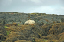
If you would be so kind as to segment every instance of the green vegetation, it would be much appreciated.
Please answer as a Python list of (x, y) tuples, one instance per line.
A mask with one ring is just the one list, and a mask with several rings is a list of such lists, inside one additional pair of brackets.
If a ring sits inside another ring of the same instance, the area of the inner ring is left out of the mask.
[(32, 13), (30, 14), (36, 15), (38, 13)]
[(46, 41), (44, 38), (43, 41)]
[(35, 42), (35, 38), (33, 36), (33, 42)]
[(34, 41), (34, 40), (33, 39), (33, 41)]
[(8, 36), (11, 30), (10, 31), (6, 31), (7, 33)]
[(5, 42), (7, 41), (3, 41), (1, 42)]
[(37, 15), (46, 15), (46, 13), (32, 13), (30, 14)]
[(60, 37), (60, 39), (61, 39), (61, 38)]
[(6, 26), (4, 26), (4, 28), (9, 28)]
[(19, 27), (19, 24), (18, 25)]
[(53, 42), (55, 42), (54, 40)]

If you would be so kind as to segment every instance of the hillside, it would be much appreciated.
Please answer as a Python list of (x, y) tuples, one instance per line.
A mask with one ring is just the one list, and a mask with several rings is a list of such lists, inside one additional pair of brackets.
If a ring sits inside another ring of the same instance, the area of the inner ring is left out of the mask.
[[(47, 24), (47, 23), (49, 24), (54, 22), (61, 22), (61, 19), (64, 18), (64, 15), (50, 15), (50, 14), (46, 14), (46, 13), (19, 13), (17, 12), (15, 13), (15, 12), (0, 12), (0, 24), (3, 20), (5, 23), (4, 24), (12, 24), (13, 22), (16, 22), (18, 24), (19, 22), (23, 22), (21, 24), (24, 24), (26, 20), (28, 20), (28, 19), (32, 19), (36, 21), (36, 23), (38, 23), (39, 24), (39, 22), (43, 22), (44, 24)], [(46, 20), (48, 20), (48, 22)], [(48, 23), (49, 22), (49, 23)]]
[[(0, 42), (64, 42), (64, 15), (53, 15), (55, 14), (52, 15), (44, 13), (25, 13), (11, 12), (0, 12)], [(24, 25), (25, 21), (29, 20), (27, 19), (31, 19), (35, 21), (36, 23), (35, 24), (31, 24), (30, 26), (30, 24), (26, 25)]]

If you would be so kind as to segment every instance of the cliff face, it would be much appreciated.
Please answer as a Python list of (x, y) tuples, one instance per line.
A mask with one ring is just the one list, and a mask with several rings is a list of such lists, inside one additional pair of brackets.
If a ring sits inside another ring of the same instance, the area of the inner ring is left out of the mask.
[(59, 15), (51, 15), (43, 13), (31, 13), (33, 14), (28, 13), (24, 13), (12, 12), (0, 12), (0, 23), (5, 24), (12, 24), (14, 22), (18, 23), (17, 24), (21, 22), (23, 22), (20, 24), (24, 24), (26, 20), (27, 21), (29, 19), (35, 20), (37, 24), (39, 24), (43, 22), (44, 24), (48, 24), (56, 22), (63, 22), (63, 20), (64, 16), (62, 15), (57, 16)]

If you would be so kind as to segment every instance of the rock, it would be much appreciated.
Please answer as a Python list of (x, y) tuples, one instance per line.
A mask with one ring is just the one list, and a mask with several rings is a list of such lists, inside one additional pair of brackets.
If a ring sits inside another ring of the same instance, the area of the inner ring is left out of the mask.
[(58, 35), (59, 39), (60, 40), (64, 40), (64, 32), (63, 32)]
[(41, 29), (42, 29), (44, 34), (41, 35), (43, 36), (47, 36), (50, 29), (51, 27), (52, 29), (52, 25), (46, 24), (47, 25), (42, 25)]
[(5, 41), (6, 39), (6, 37), (2, 34), (0, 34), (0, 39), (1, 41)]
[(8, 22), (8, 24), (13, 24), (13, 22)]
[(61, 18), (61, 22), (64, 22), (64, 18)]
[(7, 35), (6, 32), (5, 28), (3, 26), (5, 25), (1, 26), (0, 27), (0, 40), (4, 41), (6, 38), (5, 36)]
[(0, 26), (0, 34), (4, 34), (2, 35), (6, 36), (6, 31), (4, 27), (4, 25), (2, 26)]
[(24, 23), (20, 22), (14, 22), (17, 24), (22, 25)]
[(55, 23), (49, 31), (49, 34), (52, 34), (57, 35), (63, 32), (64, 32), (64, 24), (63, 26), (64, 23), (56, 23), (56, 25)]
[(8, 42), (12, 41), (11, 42), (18, 40), (26, 40), (27, 39), (22, 32), (10, 32), (10, 34), (5, 38), (7, 38), (6, 41)]
[(0, 42), (2, 42), (1, 39)]
[(46, 36), (47, 40), (59, 40), (58, 36), (56, 35), (50, 34)]

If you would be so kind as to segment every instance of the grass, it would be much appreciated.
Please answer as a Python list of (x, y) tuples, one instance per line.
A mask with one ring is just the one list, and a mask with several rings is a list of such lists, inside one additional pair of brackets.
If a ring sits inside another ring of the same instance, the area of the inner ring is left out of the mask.
[(3, 41), (1, 42), (5, 42), (7, 41)]
[(60, 37), (60, 39), (61, 39), (61, 38)]
[(4, 28), (9, 28), (6, 26), (4, 26)]
[[(9, 35), (10, 31), (6, 31), (7, 35)], [(6, 26), (4, 26), (4, 28), (9, 28)]]
[(19, 27), (19, 24), (18, 25)]
[(46, 41), (44, 38), (43, 41)]
[(6, 31), (7, 33), (8, 36), (11, 30), (10, 31)]

